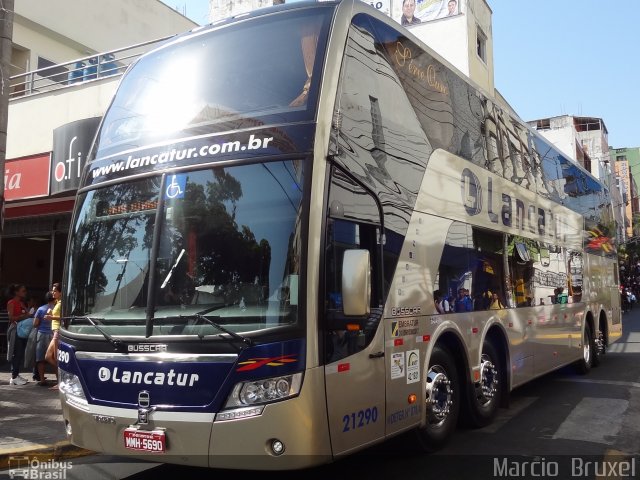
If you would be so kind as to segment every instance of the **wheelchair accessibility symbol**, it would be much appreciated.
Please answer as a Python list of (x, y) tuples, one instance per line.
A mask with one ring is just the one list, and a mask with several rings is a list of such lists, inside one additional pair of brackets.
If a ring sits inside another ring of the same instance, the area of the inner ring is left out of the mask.
[(168, 183), (165, 192), (165, 199), (176, 199), (183, 198), (185, 193), (187, 176), (185, 175), (171, 175), (168, 180)]

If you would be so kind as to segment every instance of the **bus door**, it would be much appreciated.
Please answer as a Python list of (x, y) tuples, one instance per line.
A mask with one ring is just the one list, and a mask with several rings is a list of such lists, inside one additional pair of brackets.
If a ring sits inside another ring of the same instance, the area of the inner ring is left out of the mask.
[(380, 218), (377, 205), (372, 197), (348, 178), (334, 169), (330, 188), (329, 213), (326, 223), (324, 287), (324, 345), (327, 405), (333, 455), (343, 454), (385, 437), (385, 381), (384, 336), (381, 324), (383, 291)]

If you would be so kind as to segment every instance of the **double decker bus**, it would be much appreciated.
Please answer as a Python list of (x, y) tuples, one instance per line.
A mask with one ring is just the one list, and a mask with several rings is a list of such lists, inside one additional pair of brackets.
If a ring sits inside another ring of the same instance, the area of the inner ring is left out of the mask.
[(436, 449), (447, 441), (464, 415), (473, 426), (488, 425), (516, 386), (573, 362), (584, 373), (599, 363), (608, 345), (622, 335), (611, 199), (606, 188), (399, 25), (360, 1), (338, 2), (300, 2), (243, 15), (181, 35), (140, 58), (125, 75), (97, 133), (76, 202), (64, 281), (65, 327), (61, 330), (58, 356), (64, 421), (72, 443), (91, 450), (185, 464), (223, 468), (292, 469), (327, 462), (412, 429), (426, 450)]

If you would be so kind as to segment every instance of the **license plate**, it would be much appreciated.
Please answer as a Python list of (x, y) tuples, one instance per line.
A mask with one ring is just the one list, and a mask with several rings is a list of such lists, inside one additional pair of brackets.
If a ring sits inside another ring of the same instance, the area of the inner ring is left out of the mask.
[(144, 431), (131, 428), (124, 429), (124, 445), (127, 449), (152, 453), (165, 453), (166, 439), (165, 432), (161, 431)]

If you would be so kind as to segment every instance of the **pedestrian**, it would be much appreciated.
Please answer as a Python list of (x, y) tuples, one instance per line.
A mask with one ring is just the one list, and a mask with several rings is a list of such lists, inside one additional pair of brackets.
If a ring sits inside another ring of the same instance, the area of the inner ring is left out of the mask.
[[(36, 334), (34, 333), (33, 335), (29, 334), (27, 338), (25, 353), (24, 368), (32, 370), (32, 379), (36, 382), (40, 380), (38, 375), (38, 371), (35, 362), (35, 346)], [(39, 307), (40, 299), (33, 295), (29, 295), (27, 302), (28, 311), (33, 318), (31, 326), (33, 330), (33, 323), (35, 320), (35, 313), (38, 307)], [(31, 339), (31, 342), (28, 340)]]
[(437, 312), (441, 314), (448, 313), (450, 312), (450, 307), (449, 303), (447, 299), (443, 297), (441, 290), (435, 290), (434, 293), (434, 301)]
[(52, 320), (46, 318), (47, 312), (52, 311), (56, 303), (54, 296), (52, 292), (47, 292), (45, 298), (46, 304), (38, 308), (35, 315), (34, 326), (37, 330), (35, 358), (39, 377), (38, 386), (46, 386), (45, 369), (47, 363), (46, 358), (47, 350), (52, 340)]
[(627, 296), (625, 291), (623, 289), (620, 294), (621, 298), (621, 305), (622, 313), (626, 313), (629, 309), (629, 305), (628, 296)]
[(11, 363), (11, 376), (10, 385), (25, 385), (29, 381), (19, 375), (20, 367), (23, 361), (24, 353), (26, 346), (26, 339), (21, 338), (17, 333), (18, 322), (31, 317), (26, 306), (25, 301), (27, 290), (24, 285), (11, 285), (9, 293), (12, 298), (7, 302), (7, 311), (9, 319), (9, 326), (7, 332), (8, 349), (7, 354), (7, 358)]
[(489, 307), (490, 310), (497, 310), (504, 309), (504, 307), (499, 298), (497, 293), (494, 292), (492, 295), (491, 303)]
[(24, 370), (32, 370), (33, 373), (32, 377), (34, 381), (39, 381), (38, 372), (35, 363), (35, 352), (37, 332), (37, 328), (34, 327), (35, 315), (39, 301), (33, 296), (29, 296), (27, 303), (27, 307), (32, 318), (26, 319), (19, 323), (17, 332), (20, 337), (26, 340), (26, 345), (24, 357)]
[(473, 311), (473, 302), (468, 294), (468, 290), (464, 288), (460, 288), (458, 291), (458, 298), (455, 304), (455, 311), (456, 313)]
[[(57, 369), (57, 360), (58, 336), (61, 320), (61, 301), (62, 295), (60, 283), (54, 283), (52, 286), (52, 293), (55, 300), (54, 306), (50, 309), (44, 317), (44, 319), (51, 322), (52, 338), (47, 348), (45, 356), (46, 361), (52, 365)], [(53, 390), (58, 390), (58, 384), (57, 384), (50, 388)]]

